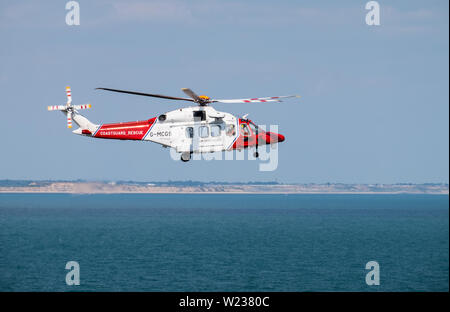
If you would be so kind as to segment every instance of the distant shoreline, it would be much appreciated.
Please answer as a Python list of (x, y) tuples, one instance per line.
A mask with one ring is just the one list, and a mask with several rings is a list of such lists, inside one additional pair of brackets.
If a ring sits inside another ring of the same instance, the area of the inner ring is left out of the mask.
[(41, 181), (20, 181), (20, 185), (14, 185), (15, 181), (4, 180), (0, 180), (0, 194), (35, 194), (39, 193), (46, 194), (335, 194), (365, 194), (369, 195), (380, 194), (414, 194), (449, 195), (449, 188), (447, 184), (333, 184), (329, 183), (325, 184), (274, 184), (264, 183), (260, 184), (230, 183), (218, 183), (184, 182), (158, 182), (154, 183), (136, 182), (63, 182)]
[(448, 196), (450, 193), (419, 193), (397, 192), (314, 192), (290, 193), (268, 192), (116, 192), (112, 193), (102, 192), (83, 193), (69, 192), (24, 192), (20, 191), (14, 192), (0, 191), (0, 195), (5, 194), (22, 194), (26, 195), (37, 194), (54, 194), (77, 195), (126, 195), (124, 194), (137, 195), (141, 194), (144, 195), (173, 195), (178, 195), (176, 194), (185, 195), (191, 194), (194, 195), (240, 195), (286, 195), (429, 195), (433, 196), (440, 195), (444, 195)]

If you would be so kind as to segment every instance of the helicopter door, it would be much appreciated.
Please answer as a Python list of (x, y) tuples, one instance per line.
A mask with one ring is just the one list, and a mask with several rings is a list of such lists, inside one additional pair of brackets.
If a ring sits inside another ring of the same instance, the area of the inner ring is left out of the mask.
[(255, 138), (253, 135), (252, 131), (247, 123), (241, 123), (240, 126), (240, 133), (243, 138), (244, 146), (249, 146), (254, 145), (255, 139)]
[(203, 152), (214, 152), (223, 150), (223, 142), (225, 133), (224, 129), (224, 125), (221, 123), (212, 123), (208, 125), (206, 124), (198, 127), (199, 145), (199, 150)]
[(179, 143), (177, 147), (177, 151), (180, 152), (192, 152), (194, 149), (193, 144), (195, 128), (192, 126), (185, 126), (187, 127), (177, 126), (179, 127), (175, 127), (179, 130), (178, 137), (180, 138)]

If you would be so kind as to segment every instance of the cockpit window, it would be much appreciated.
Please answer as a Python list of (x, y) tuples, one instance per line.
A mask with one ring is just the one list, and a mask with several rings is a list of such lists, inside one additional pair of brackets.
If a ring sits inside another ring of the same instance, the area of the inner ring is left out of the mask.
[(250, 131), (247, 125), (248, 124), (243, 123), (240, 125), (241, 133), (243, 136), (247, 136), (251, 135)]
[(253, 133), (254, 133), (258, 132), (256, 130), (256, 126), (252, 123), (250, 121), (249, 126), (250, 128)]

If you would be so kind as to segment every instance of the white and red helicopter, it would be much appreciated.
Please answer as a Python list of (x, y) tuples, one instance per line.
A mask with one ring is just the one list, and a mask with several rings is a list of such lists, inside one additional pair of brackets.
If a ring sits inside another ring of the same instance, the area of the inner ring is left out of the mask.
[(156, 117), (140, 121), (100, 124), (94, 124), (85, 117), (79, 114), (78, 110), (91, 108), (91, 104), (72, 105), (71, 87), (66, 87), (67, 99), (67, 105), (48, 106), (48, 110), (60, 110), (67, 116), (67, 127), (72, 128), (72, 120), (80, 127), (72, 133), (95, 138), (148, 141), (154, 142), (166, 147), (174, 148), (181, 156), (181, 160), (185, 162), (190, 160), (192, 153), (207, 153), (254, 147), (257, 148), (253, 156), (258, 157), (258, 145), (274, 144), (285, 141), (285, 137), (281, 134), (264, 131), (245, 116), (240, 118), (228, 113), (216, 111), (210, 104), (215, 103), (244, 103), (267, 102), (281, 102), (282, 98), (300, 97), (296, 95), (258, 98), (216, 100), (204, 95), (198, 95), (188, 88), (181, 89), (190, 98), (184, 98), (122, 90), (106, 88), (96, 88), (103, 90), (136, 95), (175, 100), (194, 102), (196, 106), (181, 108), (164, 113)]

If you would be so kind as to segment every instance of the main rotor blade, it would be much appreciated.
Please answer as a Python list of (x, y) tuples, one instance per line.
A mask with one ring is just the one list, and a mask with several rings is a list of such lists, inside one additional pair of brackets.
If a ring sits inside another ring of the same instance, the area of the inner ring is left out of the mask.
[(292, 95), (288, 96), (281, 96), (271, 97), (257, 98), (237, 99), (215, 99), (211, 100), (211, 102), (226, 103), (244, 103), (263, 102), (281, 102), (282, 97), (283, 98), (290, 98), (295, 97), (299, 98), (301, 96), (295, 95)]
[(160, 98), (175, 100), (179, 100), (195, 102), (194, 101), (193, 99), (176, 97), (162, 95), (156, 94), (151, 94), (138, 92), (123, 90), (114, 89), (106, 88), (97, 88), (95, 89), (102, 90), (110, 91), (114, 92), (130, 94), (136, 95), (153, 97)]
[(187, 88), (182, 88), (181, 90), (187, 95), (193, 99), (193, 100), (197, 102), (201, 101), (198, 95), (194, 93), (191, 89)]

